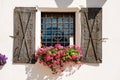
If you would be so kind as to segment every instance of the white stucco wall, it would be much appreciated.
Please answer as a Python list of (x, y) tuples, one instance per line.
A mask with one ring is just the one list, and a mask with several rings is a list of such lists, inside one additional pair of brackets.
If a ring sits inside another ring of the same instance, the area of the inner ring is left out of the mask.
[[(8, 58), (6, 66), (0, 67), (0, 80), (120, 80), (120, 56), (119, 46), (120, 44), (120, 23), (120, 9), (119, 0), (107, 0), (109, 1), (103, 0), (0, 0), (0, 53), (4, 53)], [(89, 7), (93, 7), (97, 6), (98, 7), (102, 6), (103, 8), (103, 38), (110, 38), (105, 42), (103, 42), (103, 62), (100, 64), (85, 64), (79, 68), (78, 67), (80, 66), (73, 66), (73, 69), (68, 68), (68, 70), (59, 75), (52, 75), (49, 69), (46, 67), (37, 63), (33, 65), (23, 64), (12, 64), (13, 44), (13, 39), (8, 36), (13, 35), (13, 10), (15, 6), (35, 6), (37, 5), (40, 7), (77, 7), (81, 6), (84, 7), (88, 6)]]

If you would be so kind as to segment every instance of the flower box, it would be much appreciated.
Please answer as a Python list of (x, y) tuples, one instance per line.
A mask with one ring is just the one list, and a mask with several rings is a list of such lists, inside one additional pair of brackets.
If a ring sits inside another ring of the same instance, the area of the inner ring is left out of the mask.
[(36, 52), (36, 58), (38, 59), (39, 63), (43, 63), (43, 64), (48, 66), (51, 70), (53, 73), (57, 73), (62, 71), (63, 73), (64, 69), (64, 65), (69, 62), (73, 62), (77, 64), (79, 64), (77, 63), (81, 64), (82, 52), (81, 48), (79, 47), (81, 46), (75, 46), (67, 47), (69, 46), (64, 47), (59, 44), (55, 44), (57, 45), (53, 46), (38, 48), (38, 50)]

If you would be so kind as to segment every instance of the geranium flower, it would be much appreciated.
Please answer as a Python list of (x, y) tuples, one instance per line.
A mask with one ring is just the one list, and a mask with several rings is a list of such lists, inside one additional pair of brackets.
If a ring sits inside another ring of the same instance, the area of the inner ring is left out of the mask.
[(72, 58), (73, 60), (77, 60), (78, 57), (75, 55), (73, 55)]
[(61, 44), (57, 44), (56, 43), (55, 48), (63, 49), (63, 45), (62, 47)]
[(64, 65), (69, 62), (74, 62), (76, 64), (78, 62), (82, 62), (80, 60), (82, 56), (82, 52), (80, 47), (79, 46), (75, 46), (75, 45), (71, 47), (67, 47), (69, 46), (65, 47), (61, 46), (60, 44), (56, 44), (55, 46), (45, 47), (45, 46), (41, 48), (39, 48), (36, 52), (36, 58), (38, 59), (39, 63), (43, 63), (43, 64), (48, 66), (54, 74), (60, 71), (63, 72), (64, 70)]

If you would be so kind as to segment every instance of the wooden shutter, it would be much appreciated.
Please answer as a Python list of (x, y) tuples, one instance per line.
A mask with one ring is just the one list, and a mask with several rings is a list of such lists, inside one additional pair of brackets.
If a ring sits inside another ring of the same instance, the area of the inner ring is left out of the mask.
[(102, 40), (101, 42), (102, 36), (102, 8), (82, 8), (81, 11), (81, 27), (82, 25), (81, 31), (82, 33), (81, 34), (82, 40), (81, 40), (83, 55), (84, 56), (83, 61), (89, 63), (98, 63), (102, 62)]
[(32, 60), (36, 59), (34, 58), (35, 56), (34, 57), (35, 47), (35, 24), (36, 8), (34, 7), (16, 7), (14, 10), (14, 37), (13, 52), (13, 62), (16, 63), (32, 63), (36, 62)]

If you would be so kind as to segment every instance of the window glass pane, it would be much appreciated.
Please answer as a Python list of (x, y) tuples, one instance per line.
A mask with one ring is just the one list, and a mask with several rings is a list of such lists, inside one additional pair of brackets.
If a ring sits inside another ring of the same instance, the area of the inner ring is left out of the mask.
[(62, 17), (59, 17), (58, 19), (58, 23), (62, 23)]
[(60, 30), (64, 29), (63, 28), (63, 24), (61, 23), (62, 24), (58, 24), (59, 31)]
[(57, 28), (57, 24), (52, 24), (52, 30), (56, 30)]
[(64, 23), (68, 23), (68, 18), (64, 18), (63, 21)]
[(44, 36), (42, 36), (42, 40), (43, 42), (46, 41), (46, 37)]
[(57, 18), (55, 17), (52, 18), (52, 23), (57, 23)]
[(68, 35), (69, 34), (68, 31), (64, 31), (64, 35)]
[(43, 29), (45, 29), (45, 24), (42, 24), (41, 27)]
[(71, 17), (76, 14), (62, 13), (56, 13), (58, 14), (54, 13), (42, 13), (41, 16), (42, 14), (41, 27), (41, 32), (42, 36), (41, 39), (42, 45), (49, 46), (53, 46), (57, 43), (59, 43), (64, 46), (68, 46), (69, 44), (69, 40), (70, 36), (73, 36), (74, 38), (74, 17)]
[(51, 24), (48, 24), (47, 22), (46, 27), (47, 30), (51, 30)]
[(73, 24), (70, 24), (70, 28), (73, 28), (74, 27)]
[(45, 43), (47, 40), (45, 35), (42, 35), (42, 43)]
[(68, 28), (68, 24), (64, 24), (64, 28)]
[(73, 30), (70, 30), (69, 33), (71, 36), (73, 34)]
[(47, 36), (46, 38), (48, 43), (51, 43), (52, 40), (50, 39), (52, 39), (51, 36)]
[(46, 31), (41, 31), (42, 33), (42, 35), (46, 35)]
[(49, 17), (47, 17), (46, 20), (47, 23), (51, 23), (51, 18)]
[(47, 32), (46, 30), (47, 35), (51, 35), (51, 31), (49, 29)]
[(73, 23), (73, 18), (71, 16), (69, 19), (70, 23)]
[(42, 23), (45, 23), (45, 17), (42, 17), (41, 20)]

